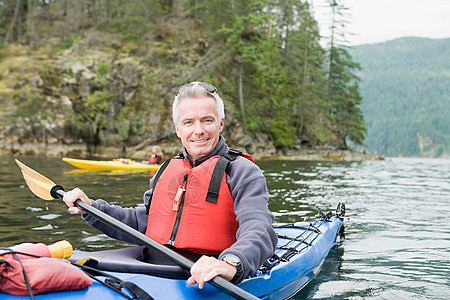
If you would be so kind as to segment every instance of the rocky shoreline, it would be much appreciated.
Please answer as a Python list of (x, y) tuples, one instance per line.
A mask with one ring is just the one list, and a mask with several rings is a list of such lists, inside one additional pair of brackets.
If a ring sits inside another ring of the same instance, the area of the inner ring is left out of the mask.
[[(180, 151), (180, 143), (175, 134), (171, 116), (170, 94), (174, 87), (168, 86), (161, 86), (161, 82), (151, 83), (141, 79), (140, 74), (153, 74), (153, 65), (143, 64), (139, 57), (125, 53), (117, 54), (115, 50), (108, 46), (111, 40), (95, 35), (75, 43), (72, 48), (59, 52), (57, 56), (52, 52), (38, 54), (28, 47), (16, 46), (8, 49), (8, 63), (0, 64), (0, 70), (10, 79), (3, 84), (9, 88), (0, 92), (0, 100), (5, 99), (0, 115), (0, 156), (31, 156), (93, 158), (111, 158), (124, 157), (138, 159), (147, 159), (154, 144), (162, 147), (165, 158), (175, 156)], [(231, 103), (226, 100), (226, 125), (222, 134), (226, 138), (228, 145), (252, 155), (255, 159), (278, 160), (318, 160), (357, 161), (378, 159), (380, 157), (349, 150), (339, 150), (339, 146), (343, 146), (341, 138), (331, 133), (320, 142), (313, 136), (301, 135), (289, 144), (292, 148), (280, 150), (276, 148), (274, 142), (263, 129), (245, 130)], [(104, 109), (93, 114), (93, 106), (104, 106)], [(25, 95), (34, 95), (31, 107)], [(98, 40), (99, 47), (93, 47), (91, 42)]]
[(368, 153), (351, 150), (342, 150), (334, 149), (336, 150), (316, 149), (307, 149), (303, 150), (293, 151), (286, 154), (279, 154), (268, 156), (262, 156), (256, 159), (288, 160), (307, 161), (355, 161), (378, 160), (385, 160), (384, 156), (378, 154), (376, 155), (372, 155)]
[[(109, 158), (125, 157), (137, 159), (147, 159), (151, 151), (152, 145), (147, 145), (139, 147), (100, 146), (94, 149), (90, 149), (84, 144), (73, 144), (67, 145), (56, 143), (52, 144), (40, 143), (12, 143), (0, 145), (0, 156), (36, 156), (86, 158), (90, 157)], [(299, 150), (290, 149), (282, 151), (275, 151), (271, 148), (266, 152), (260, 150), (254, 153), (248, 151), (256, 160), (296, 160), (319, 161), (354, 161), (377, 160), (384, 160), (383, 155), (372, 155), (368, 153), (351, 150), (329, 149), (297, 149)], [(165, 157), (170, 157), (175, 155), (179, 152), (180, 144), (158, 144), (162, 147)]]

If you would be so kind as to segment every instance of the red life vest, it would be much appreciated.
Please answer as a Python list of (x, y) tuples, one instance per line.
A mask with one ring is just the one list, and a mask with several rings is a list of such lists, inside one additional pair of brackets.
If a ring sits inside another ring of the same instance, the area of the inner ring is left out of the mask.
[(149, 159), (149, 162), (153, 164), (156, 164), (157, 158), (156, 154), (152, 154)]
[(162, 160), (162, 157), (158, 155), (154, 154), (152, 154), (149, 159), (149, 163), (152, 164), (160, 164)]
[[(146, 235), (159, 243), (172, 245), (181, 250), (204, 254), (219, 254), (235, 242), (238, 225), (234, 211), (234, 202), (226, 182), (225, 170), (230, 160), (229, 156), (213, 156), (198, 166), (193, 168), (188, 161), (179, 157), (171, 159), (164, 164), (154, 187), (149, 209)], [(178, 203), (174, 203), (178, 191), (182, 191), (182, 187), (185, 192), (178, 196)], [(230, 159), (235, 160), (237, 155)]]

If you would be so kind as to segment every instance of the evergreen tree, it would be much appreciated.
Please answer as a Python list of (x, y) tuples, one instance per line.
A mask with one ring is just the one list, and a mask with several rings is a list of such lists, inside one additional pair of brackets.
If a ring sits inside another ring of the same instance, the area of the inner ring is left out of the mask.
[(282, 48), (281, 53), (282, 54), (283, 66), (286, 70), (288, 79), (286, 85), (289, 86), (289, 98), (291, 102), (290, 112), (291, 118), (296, 121), (290, 126), (294, 126), (297, 130), (297, 135), (300, 139), (313, 144), (324, 142), (328, 137), (330, 133), (329, 127), (330, 125), (328, 112), (324, 103), (326, 80), (323, 71), (324, 55), (325, 53), (319, 42), (320, 38), (318, 26), (316, 21), (312, 16), (310, 7), (307, 1), (289, 0), (291, 1), (279, 1), (280, 12), (277, 17), (276, 22), (280, 36)]
[(346, 23), (346, 11), (349, 9), (340, 4), (338, 0), (328, 0), (332, 12), (331, 33), (328, 54), (328, 72), (327, 76), (328, 82), (328, 103), (335, 131), (339, 138), (338, 142), (340, 147), (347, 148), (347, 138), (360, 145), (364, 145), (364, 135), (366, 131), (363, 116), (360, 107), (362, 100), (359, 91), (359, 79), (354, 73), (360, 69), (359, 64), (355, 63), (349, 53), (346, 43), (344, 28)]

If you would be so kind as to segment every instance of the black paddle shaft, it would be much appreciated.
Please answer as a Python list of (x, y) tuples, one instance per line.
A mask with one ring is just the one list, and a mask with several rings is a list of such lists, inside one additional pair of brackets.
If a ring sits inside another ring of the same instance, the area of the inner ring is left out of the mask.
[[(153, 240), (140, 232), (86, 203), (80, 200), (76, 200), (74, 204), (88, 214), (100, 221), (122, 233), (143, 245), (153, 248), (184, 269), (189, 271), (193, 264), (193, 262), (180, 254)], [(212, 285), (233, 297), (237, 299), (247, 300), (260, 299), (219, 276), (217, 276), (208, 282)], [(61, 186), (55, 185), (51, 191), (51, 195), (55, 198), (63, 198), (65, 193)]]

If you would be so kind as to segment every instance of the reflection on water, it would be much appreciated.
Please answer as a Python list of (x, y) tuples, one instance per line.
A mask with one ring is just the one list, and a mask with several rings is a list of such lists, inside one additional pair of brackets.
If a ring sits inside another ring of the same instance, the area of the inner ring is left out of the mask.
[[(1, 168), (0, 173), (0, 208), (3, 213), (0, 219), (0, 246), (7, 246), (23, 242), (37, 242), (52, 243), (57, 240), (68, 239), (76, 249), (85, 250), (101, 248), (116, 248), (126, 244), (111, 239), (88, 226), (77, 216), (70, 215), (67, 211), (67, 207), (59, 200), (47, 201), (39, 199), (30, 192), (23, 179), (20, 170), (11, 157), (0, 157)], [(77, 169), (56, 158), (34, 158), (27, 157), (18, 159), (27, 165), (36, 170), (56, 183), (62, 185), (67, 190), (77, 187), (81, 188), (92, 198), (103, 198), (114, 204), (126, 206), (134, 206), (142, 203), (143, 192), (148, 189), (150, 177), (148, 172), (89, 172)]]
[[(276, 216), (275, 222), (284, 223), (313, 218), (321, 211), (334, 210), (337, 203), (344, 201), (347, 207), (346, 228), (346, 237), (328, 257), (319, 276), (297, 295), (294, 299), (355, 299), (362, 298), (385, 299), (446, 299), (450, 293), (450, 226), (448, 220), (450, 213), (450, 160), (440, 159), (393, 159), (384, 161), (364, 162), (319, 162), (265, 161), (258, 163), (265, 173), (271, 195), (269, 206)], [(78, 216), (69, 215), (60, 200), (48, 201), (37, 199), (26, 187), (19, 170), (11, 157), (0, 157), (0, 247), (25, 242), (41, 242), (50, 243), (63, 239), (70, 241), (76, 249), (84, 250), (117, 248), (126, 244), (112, 240), (86, 225)], [(125, 206), (134, 206), (142, 203), (142, 194), (149, 187), (149, 172), (112, 173), (108, 172), (87, 172), (75, 169), (57, 158), (26, 158), (21, 161), (68, 189), (79, 186), (92, 198), (103, 198), (112, 203)]]

